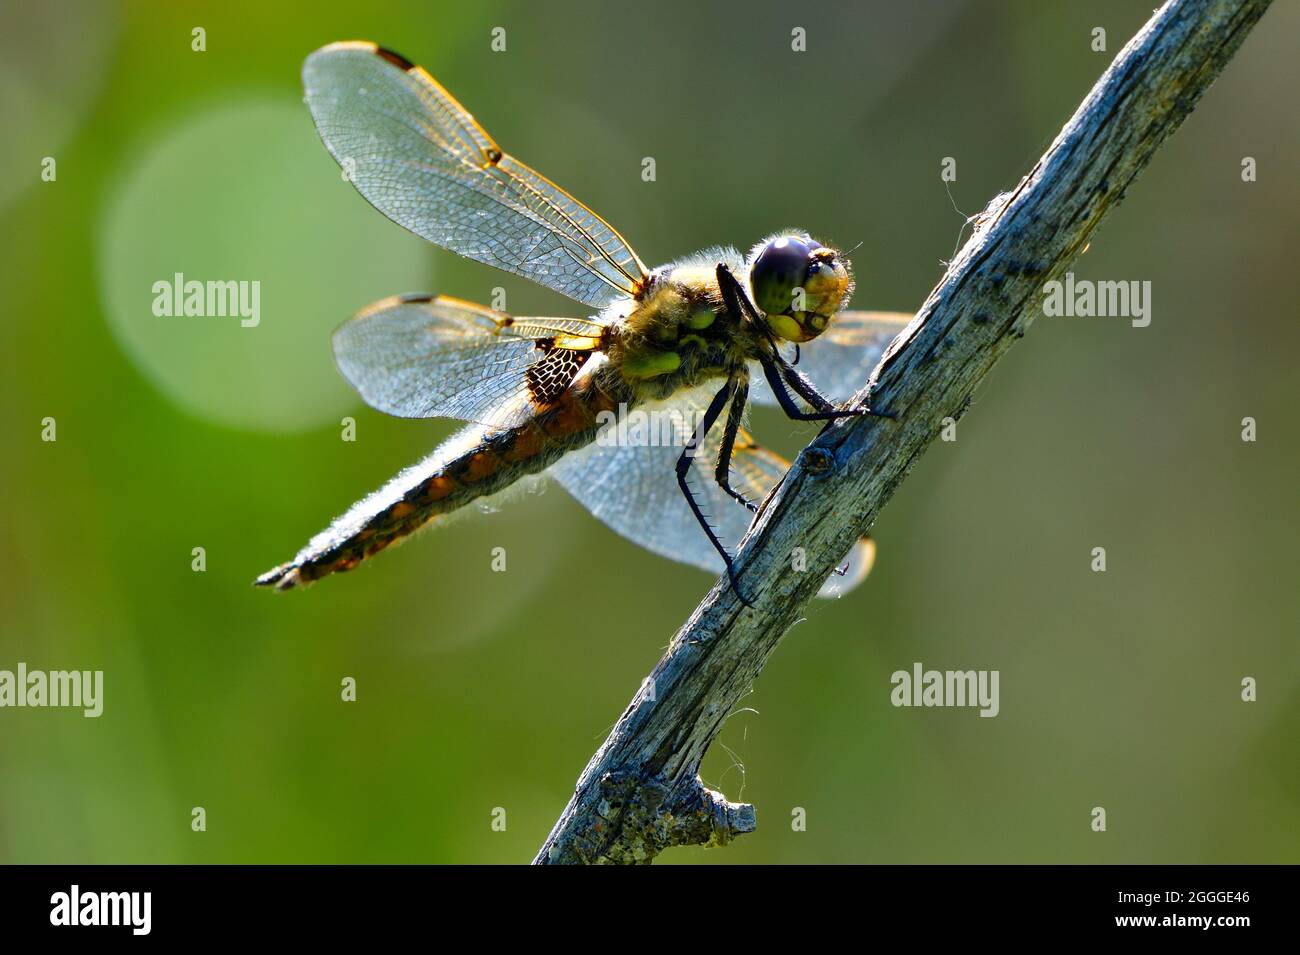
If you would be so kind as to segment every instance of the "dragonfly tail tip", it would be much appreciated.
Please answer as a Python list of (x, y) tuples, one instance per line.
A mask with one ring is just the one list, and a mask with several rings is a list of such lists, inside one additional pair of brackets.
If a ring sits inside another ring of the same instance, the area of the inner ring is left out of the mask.
[(291, 564), (285, 564), (272, 569), (256, 578), (254, 585), (260, 587), (272, 587), (281, 592), (293, 589), (299, 585), (300, 579), (298, 568)]

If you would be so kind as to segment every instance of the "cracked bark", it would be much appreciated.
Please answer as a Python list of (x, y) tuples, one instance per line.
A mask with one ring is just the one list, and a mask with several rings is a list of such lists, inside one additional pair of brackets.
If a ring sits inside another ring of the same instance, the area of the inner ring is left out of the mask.
[[(1061, 276), (1168, 136), (1180, 125), (1265, 11), (1272, 0), (1169, 0), (1125, 46), (1039, 161), (1012, 192), (996, 196), (976, 222), (976, 230), (855, 399), (895, 413), (896, 420), (863, 417), (833, 424), (806, 447), (766, 503), (737, 551), (739, 572), (757, 609), (749, 610), (721, 580), (698, 606), (577, 782), (575, 792), (534, 863), (648, 863), (666, 847), (689, 844), (720, 845), (756, 828), (754, 807), (734, 804), (704, 787), (696, 772), (705, 751), (786, 632), (844, 553), (863, 534), (948, 417), (962, 416), (977, 385), (1032, 321), (1045, 282)], [(791, 571), (791, 550), (805, 548), (807, 571)]]

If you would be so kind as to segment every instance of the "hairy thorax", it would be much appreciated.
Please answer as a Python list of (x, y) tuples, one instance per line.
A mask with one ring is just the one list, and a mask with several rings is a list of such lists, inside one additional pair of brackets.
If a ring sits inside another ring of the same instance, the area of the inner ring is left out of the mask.
[(726, 378), (738, 371), (743, 375), (746, 361), (757, 356), (757, 346), (748, 327), (723, 307), (714, 267), (705, 265), (680, 265), (656, 274), (641, 297), (625, 304), (627, 312), (607, 348), (610, 364), (642, 401), (661, 400), (681, 390), (714, 379)]

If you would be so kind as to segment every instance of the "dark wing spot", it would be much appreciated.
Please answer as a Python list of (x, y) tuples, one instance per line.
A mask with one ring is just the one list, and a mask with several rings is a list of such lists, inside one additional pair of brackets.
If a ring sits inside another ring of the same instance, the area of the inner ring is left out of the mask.
[(552, 339), (538, 339), (536, 345), (545, 355), (526, 371), (525, 375), (530, 396), (537, 405), (549, 404), (559, 398), (569, 387), (593, 351), (556, 348)]
[(404, 71), (409, 71), (415, 69), (415, 65), (401, 55), (384, 47), (376, 46), (376, 54)]

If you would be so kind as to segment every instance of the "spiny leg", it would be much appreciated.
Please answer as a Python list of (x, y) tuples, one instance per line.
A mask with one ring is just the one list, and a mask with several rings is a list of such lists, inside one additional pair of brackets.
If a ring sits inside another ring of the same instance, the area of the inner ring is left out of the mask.
[(736, 384), (726, 421), (715, 474), (716, 482), (723, 491), (753, 512), (757, 513), (758, 505), (733, 488), (730, 483), (730, 466), (736, 438), (740, 428), (748, 395), (748, 381), (743, 381)]
[[(830, 412), (836, 410), (832, 402), (818, 391), (813, 383), (805, 376), (778, 356), (775, 360), (780, 374), (792, 390), (820, 412)], [(889, 418), (896, 417), (892, 413), (876, 411), (864, 408), (850, 409), (850, 413)]]
[(777, 343), (770, 329), (760, 317), (757, 309), (750, 300), (748, 295), (725, 263), (718, 263), (716, 270), (717, 281), (726, 307), (730, 312), (750, 321), (757, 330), (764, 336), (772, 350), (772, 354), (779, 359), (780, 355)]
[(817, 411), (825, 413), (835, 411), (835, 407), (831, 401), (820, 393), (812, 383), (802, 373), (778, 360), (775, 363), (782, 378), (793, 391), (802, 398)]
[(779, 348), (773, 335), (765, 322), (761, 320), (756, 307), (750, 300), (746, 292), (729, 268), (723, 263), (718, 263), (716, 270), (716, 276), (725, 306), (728, 311), (750, 321), (753, 325), (766, 339), (776, 359), (780, 360)]
[(711, 543), (723, 559), (729, 580), (740, 601), (746, 606), (753, 607), (740, 588), (733, 560), (707, 520), (688, 484), (688, 476), (695, 453), (703, 442), (726, 404), (731, 399), (736, 382), (729, 380), (713, 398), (697, 428), (680, 455), (675, 468), (679, 486), (693, 514)]
[(782, 409), (790, 419), (804, 421), (826, 421), (871, 413), (866, 409), (836, 409), (813, 389), (811, 393), (816, 396), (816, 401), (802, 395), (810, 404), (820, 409), (813, 412), (803, 411), (795, 401), (775, 361), (768, 355), (759, 360), (766, 378)]
[[(867, 415), (894, 417), (888, 414), (860, 408), (839, 410), (827, 399), (819, 393), (811, 382), (781, 357), (775, 341), (739, 281), (724, 263), (719, 263), (715, 271), (725, 306), (731, 313), (747, 317), (766, 336), (772, 348), (772, 354), (760, 360), (766, 377), (783, 410), (793, 420), (813, 420), (828, 421), (850, 416)], [(790, 388), (817, 410), (812, 413), (804, 412), (791, 397)], [(799, 356), (798, 346), (796, 342), (796, 364)]]
[(766, 330), (759, 318), (756, 307), (750, 302), (748, 296), (728, 266), (724, 263), (717, 263), (716, 274), (720, 290), (725, 305), (730, 312), (742, 318), (747, 318), (762, 329)]

